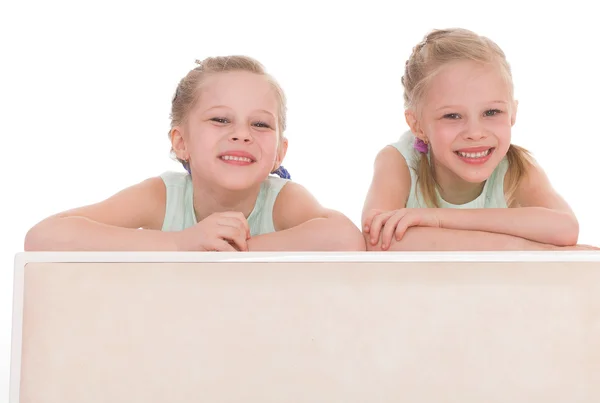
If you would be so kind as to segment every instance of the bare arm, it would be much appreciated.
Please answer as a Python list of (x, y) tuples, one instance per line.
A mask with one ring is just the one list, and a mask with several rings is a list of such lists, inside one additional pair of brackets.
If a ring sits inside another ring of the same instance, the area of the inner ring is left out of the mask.
[[(515, 220), (522, 220), (522, 215), (531, 215), (536, 208), (527, 208), (533, 203), (537, 203), (539, 212), (550, 215), (527, 217), (530, 226), (539, 220), (551, 219), (551, 215), (572, 214), (566, 204), (554, 192), (548, 192), (548, 183), (540, 188), (546, 192), (538, 193), (532, 192), (531, 187), (541, 178), (534, 172), (524, 179), (518, 195), (520, 208), (494, 210), (490, 209), (472, 210), (448, 209), (435, 209), (442, 215), (441, 219), (443, 228), (417, 227), (410, 227), (400, 241), (393, 240), (389, 250), (515, 250), (547, 250), (553, 248), (548, 243), (573, 245), (572, 238), (562, 242), (550, 238), (556, 234), (542, 234), (546, 227), (532, 229), (520, 224), (515, 232), (513, 225)], [(373, 179), (364, 204), (363, 213), (363, 224), (376, 211), (383, 212), (405, 208), (411, 185), (410, 172), (405, 160), (398, 151), (389, 146), (382, 149), (375, 160)], [(370, 241), (370, 235), (367, 228), (364, 233), (368, 250), (381, 251), (381, 239), (373, 246)], [(556, 210), (550, 211), (547, 206), (553, 206)], [(542, 242), (543, 239), (556, 242)], [(504, 233), (497, 229), (505, 229)], [(533, 240), (526, 239), (529, 235)], [(471, 215), (465, 219), (464, 215)], [(495, 215), (496, 212), (503, 215)]]
[(373, 177), (364, 204), (362, 214), (362, 223), (373, 210), (383, 211), (387, 211), (400, 209), (405, 207), (410, 192), (411, 182), (410, 172), (405, 159), (395, 148), (388, 146), (380, 151), (375, 159)]
[(298, 184), (291, 182), (283, 187), (274, 205), (273, 218), (276, 232), (256, 236), (249, 239), (248, 245), (249, 251), (365, 251), (365, 244), (359, 229), (345, 216), (339, 212), (323, 208), (307, 190)]
[[(531, 250), (535, 251), (550, 250), (555, 250), (558, 248), (546, 244), (530, 241), (523, 238), (502, 234), (488, 232), (426, 227), (410, 227), (400, 241), (393, 239), (388, 250), (395, 251), (514, 251)], [(368, 244), (368, 250), (375, 251), (381, 251), (381, 240), (377, 245)]]
[(530, 165), (516, 193), (516, 201), (520, 207), (504, 209), (474, 209), (470, 210), (450, 209), (441, 209), (437, 212), (442, 227), (451, 229), (485, 231), (521, 237), (532, 241), (560, 246), (571, 246), (577, 243), (579, 228), (578, 222), (572, 210), (562, 197), (554, 190), (542, 169), (535, 165)]
[(166, 192), (162, 178), (151, 178), (126, 189), (99, 203), (63, 212), (45, 219), (30, 229), (25, 238), (24, 247), (25, 251), (114, 251), (177, 250), (171, 233), (160, 231), (165, 210)]

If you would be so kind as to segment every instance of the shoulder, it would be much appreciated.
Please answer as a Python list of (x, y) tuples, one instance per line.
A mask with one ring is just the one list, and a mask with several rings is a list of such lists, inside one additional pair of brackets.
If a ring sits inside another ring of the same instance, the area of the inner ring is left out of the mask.
[[(409, 196), (413, 180), (412, 179), (413, 174), (406, 159), (397, 147), (393, 145), (388, 145), (379, 151), (375, 158), (371, 182), (363, 205), (363, 217), (369, 212), (373, 210), (391, 210), (405, 207)], [(413, 133), (409, 133), (411, 137)]]
[(498, 175), (503, 174), (503, 189), (505, 194), (513, 194), (511, 206), (518, 206), (519, 194), (530, 192), (537, 185), (542, 185), (542, 183), (535, 183), (541, 180), (542, 182), (548, 180), (545, 173), (541, 167), (529, 153), (516, 146), (512, 145), (508, 153), (502, 161), (497, 169)]
[(543, 192), (551, 187), (549, 179), (540, 165), (536, 163), (531, 163), (524, 166), (522, 173), (518, 176), (517, 171), (506, 175), (512, 181), (518, 180), (519, 184), (515, 193), (517, 199), (521, 200), (529, 198), (532, 194), (532, 193)]
[(166, 193), (164, 183), (160, 177), (151, 177), (121, 190), (104, 200), (97, 203), (56, 214), (59, 217), (78, 216), (87, 218), (104, 224), (128, 228), (161, 229), (166, 203)]
[(159, 177), (165, 187), (180, 187), (187, 186), (191, 181), (191, 176), (186, 172), (167, 171), (162, 173)]
[(128, 193), (119, 203), (122, 209), (125, 204), (130, 204), (131, 210), (137, 210), (140, 214), (144, 216), (144, 223), (139, 228), (154, 229), (160, 229), (162, 226), (166, 205), (166, 201), (167, 195), (165, 183), (161, 176), (157, 176), (146, 179), (124, 191)]
[(524, 165), (523, 171), (518, 178), (516, 172), (506, 176), (513, 180), (518, 180), (518, 185), (515, 190), (515, 200), (517, 205), (521, 207), (544, 207), (554, 210), (566, 212), (574, 217), (573, 211), (569, 205), (559, 193), (554, 188), (546, 173), (540, 165), (532, 158)]
[(399, 140), (384, 147), (377, 153), (374, 164), (375, 174), (377, 176), (379, 172), (398, 174), (405, 177), (410, 178), (411, 172), (414, 168), (418, 157), (414, 148), (414, 142), (415, 138), (411, 131), (407, 131), (400, 136)]
[(273, 220), (274, 226), (277, 231), (293, 227), (314, 218), (326, 216), (327, 212), (319, 203), (315, 197), (303, 186), (295, 182), (278, 178), (272, 178), (274, 184), (281, 187), (273, 206)]
[(404, 158), (407, 161), (411, 161), (415, 159), (417, 155), (414, 149), (414, 145), (415, 137), (411, 131), (405, 131), (399, 138), (396, 142), (389, 144), (389, 147), (396, 149)]
[(266, 192), (274, 193), (278, 193), (289, 183), (294, 183), (290, 180), (274, 176), (270, 176), (262, 182), (262, 187), (268, 191)]
[(385, 187), (391, 186), (395, 187), (400, 186), (405, 188), (409, 188), (411, 183), (411, 167), (404, 155), (399, 152), (398, 149), (392, 146), (387, 146), (379, 151), (375, 159), (373, 170), (373, 182), (380, 183)]

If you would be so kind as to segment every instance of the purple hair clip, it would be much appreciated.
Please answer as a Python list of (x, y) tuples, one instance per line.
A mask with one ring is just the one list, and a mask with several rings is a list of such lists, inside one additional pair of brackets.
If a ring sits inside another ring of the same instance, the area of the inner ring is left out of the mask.
[(427, 143), (426, 143), (421, 139), (416, 137), (415, 140), (414, 144), (414, 148), (421, 153), (427, 154), (429, 150), (429, 147)]
[(284, 179), (291, 179), (291, 177), (289, 173), (283, 166), (279, 166), (273, 173)]

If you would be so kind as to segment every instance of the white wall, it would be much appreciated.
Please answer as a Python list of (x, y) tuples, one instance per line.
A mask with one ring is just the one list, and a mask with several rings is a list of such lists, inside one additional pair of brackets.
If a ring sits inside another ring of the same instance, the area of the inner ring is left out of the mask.
[(314, 3), (281, 1), (214, 2), (199, 1), (158, 6), (139, 1), (72, 2), (12, 2), (0, 11), (0, 123), (3, 141), (1, 167), (4, 177), (0, 293), (0, 396), (7, 394), (9, 355), (13, 255), (21, 249), (26, 230), (48, 214), (100, 200), (133, 183), (179, 166), (169, 158), (168, 121), (170, 100), (178, 80), (200, 59), (210, 55), (245, 54), (258, 58), (280, 82), (288, 95), (290, 149), (285, 164), (295, 180), (308, 187), (324, 205), (341, 210), (358, 223), (375, 153), (405, 130), (400, 79), (405, 61), (414, 45), (432, 28), (461, 26), (491, 37), (505, 50), (513, 69), (520, 110), (513, 141), (532, 150), (556, 188), (572, 206), (581, 222), (580, 243), (600, 244), (600, 222), (592, 195), (597, 162), (599, 90), (598, 33), (592, 5), (576, 1), (531, 5), (525, 2), (436, 1), (416, 2), (369, 1), (359, 6), (323, 0)]

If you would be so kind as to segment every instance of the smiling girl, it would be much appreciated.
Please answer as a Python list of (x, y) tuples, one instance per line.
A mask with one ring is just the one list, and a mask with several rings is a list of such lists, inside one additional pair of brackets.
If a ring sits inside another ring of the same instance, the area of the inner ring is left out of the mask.
[(506, 250), (555, 249), (575, 245), (578, 238), (578, 222), (571, 208), (553, 188), (544, 172), (527, 151), (511, 143), (511, 130), (516, 121), (517, 103), (513, 96), (513, 85), (510, 67), (502, 50), (491, 40), (464, 29), (448, 29), (431, 31), (414, 49), (406, 65), (402, 81), (405, 91), (405, 117), (410, 130), (397, 141), (381, 150), (375, 161), (374, 176), (363, 208), (363, 228), (368, 250)]
[(283, 134), (286, 127), (286, 99), (281, 88), (256, 60), (243, 56), (209, 58), (202, 61), (180, 81), (172, 101), (170, 139), (173, 153), (187, 172), (168, 172), (125, 189), (102, 202), (57, 214), (40, 222), (29, 231), (25, 240), (25, 250), (76, 250), (127, 251), (140, 250), (159, 251), (236, 251), (365, 250), (365, 244), (359, 229), (341, 213), (322, 207), (304, 187), (291, 181), (288, 173), (281, 165), (289, 144)]

